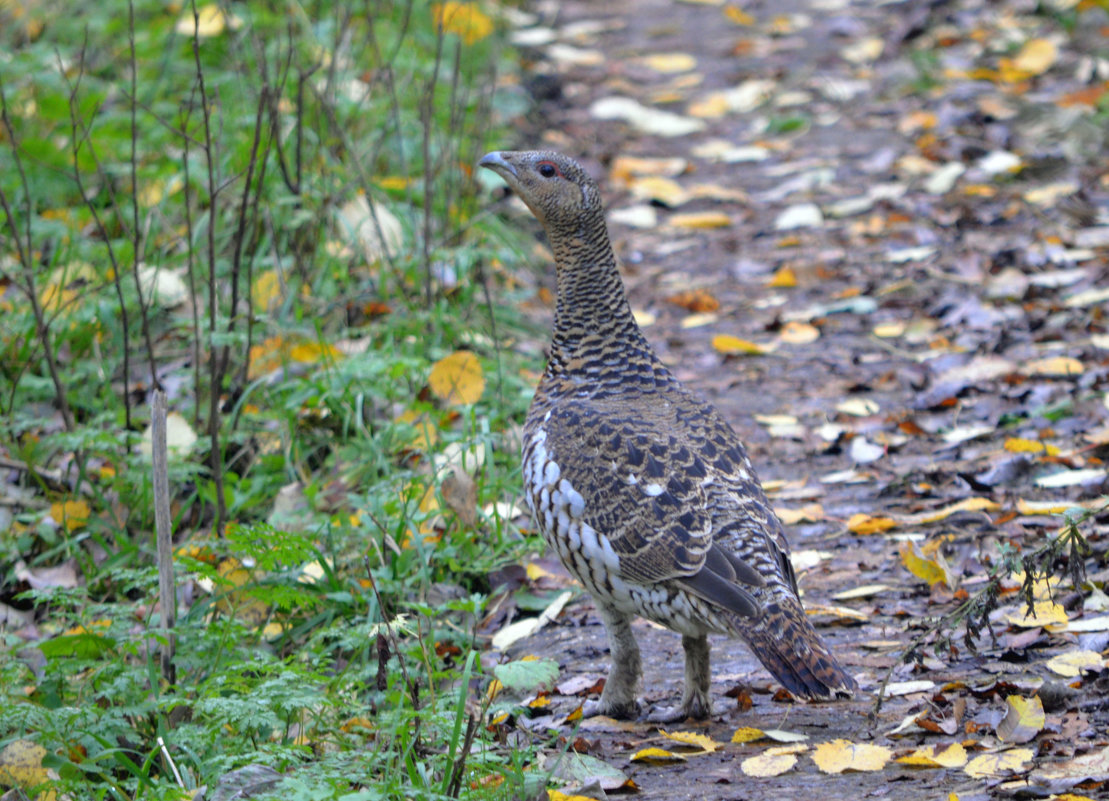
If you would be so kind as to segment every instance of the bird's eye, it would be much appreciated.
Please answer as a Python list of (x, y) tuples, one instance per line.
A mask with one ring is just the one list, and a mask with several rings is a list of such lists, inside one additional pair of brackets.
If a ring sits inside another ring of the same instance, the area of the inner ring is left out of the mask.
[(546, 161), (539, 163), (537, 169), (540, 175), (545, 178), (552, 178), (561, 173), (555, 164)]

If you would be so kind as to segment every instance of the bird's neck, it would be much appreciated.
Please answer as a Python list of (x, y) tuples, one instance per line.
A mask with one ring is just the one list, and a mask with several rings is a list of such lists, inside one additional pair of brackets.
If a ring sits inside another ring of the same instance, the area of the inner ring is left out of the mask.
[(584, 375), (608, 373), (618, 360), (626, 366), (622, 369), (633, 369), (636, 364), (648, 366), (656, 360), (631, 312), (602, 215), (599, 211), (595, 217), (585, 219), (582, 224), (571, 230), (547, 230), (557, 269), (557, 303), (548, 372)]

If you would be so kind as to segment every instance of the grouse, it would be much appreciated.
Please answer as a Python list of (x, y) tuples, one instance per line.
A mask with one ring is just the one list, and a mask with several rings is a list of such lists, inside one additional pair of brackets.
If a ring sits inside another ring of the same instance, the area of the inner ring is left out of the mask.
[(680, 633), (685, 654), (685, 682), (681, 705), (651, 715), (654, 720), (706, 719), (711, 713), (708, 633), (720, 633), (741, 639), (787, 690), (800, 697), (823, 698), (852, 695), (857, 685), (834, 658), (806, 618), (781, 523), (772, 510), (739, 437), (714, 407), (684, 387), (658, 359), (633, 318), (609, 240), (599, 188), (578, 163), (556, 152), (503, 152), (485, 154), (478, 164), (499, 174), (544, 226), (556, 262), (557, 301), (549, 361), (527, 415), (524, 429), (523, 474), (527, 502), (550, 547), (593, 597), (608, 634), (613, 663), (599, 701), (588, 704), (584, 712), (628, 719), (640, 714), (636, 694), (642, 659), (630, 623), (637, 614)]

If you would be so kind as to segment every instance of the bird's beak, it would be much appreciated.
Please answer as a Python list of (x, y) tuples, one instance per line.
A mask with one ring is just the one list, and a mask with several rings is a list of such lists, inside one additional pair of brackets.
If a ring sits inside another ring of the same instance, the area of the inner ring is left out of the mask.
[(479, 162), (479, 166), (492, 170), (507, 179), (508, 176), (517, 177), (517, 172), (514, 166), (508, 161), (504, 157), (501, 152), (494, 151), (483, 156)]

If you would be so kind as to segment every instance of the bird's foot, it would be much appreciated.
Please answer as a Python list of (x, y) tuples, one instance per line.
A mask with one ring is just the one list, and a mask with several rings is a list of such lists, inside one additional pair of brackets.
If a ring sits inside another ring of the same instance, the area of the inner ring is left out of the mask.
[(618, 702), (606, 701), (603, 696), (598, 700), (585, 702), (582, 707), (582, 717), (606, 716), (619, 720), (635, 720), (639, 718), (640, 712), (640, 705), (634, 698), (629, 701)]
[(647, 715), (645, 719), (653, 723), (675, 723), (682, 722), (688, 719), (705, 720), (711, 716), (711, 704), (707, 695), (695, 694), (683, 700), (682, 704), (676, 706), (659, 708)]

